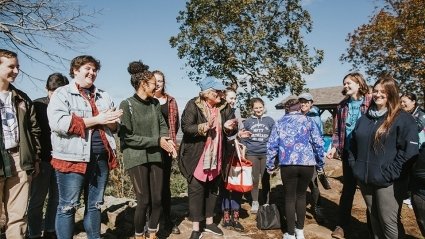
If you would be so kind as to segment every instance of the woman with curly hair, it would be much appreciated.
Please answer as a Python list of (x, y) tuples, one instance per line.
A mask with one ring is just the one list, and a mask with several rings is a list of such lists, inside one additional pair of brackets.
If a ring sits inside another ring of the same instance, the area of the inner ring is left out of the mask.
[[(129, 63), (128, 71), (131, 76), (131, 84), (134, 88), (136, 92), (133, 96), (121, 102), (120, 107), (123, 111), (121, 122), (120, 136), (122, 144), (121, 148), (123, 152), (124, 166), (128, 172), (131, 179), (136, 196), (137, 204), (134, 217), (135, 231), (135, 239), (141, 239), (147, 238), (152, 239), (158, 238), (156, 236), (161, 210), (161, 193), (163, 178), (162, 150), (164, 150), (169, 154), (176, 156), (175, 146), (168, 134), (168, 130), (167, 125), (161, 112), (161, 107), (159, 101), (154, 98), (157, 83), (154, 74), (148, 71), (148, 67), (139, 61)], [(146, 213), (150, 204), (151, 212), (149, 216), (147, 233), (143, 230), (146, 222)]]

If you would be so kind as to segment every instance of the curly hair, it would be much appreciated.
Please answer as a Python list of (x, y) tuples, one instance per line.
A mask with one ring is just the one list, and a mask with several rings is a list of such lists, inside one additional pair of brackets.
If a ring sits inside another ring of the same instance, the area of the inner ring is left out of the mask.
[(91, 63), (95, 65), (96, 71), (99, 71), (101, 67), (100, 62), (100, 61), (89, 55), (80, 55), (82, 56), (78, 56), (73, 59), (70, 64), (70, 70), (69, 74), (71, 78), (74, 78), (74, 70), (77, 70), (82, 66), (88, 63)]
[(155, 76), (152, 72), (148, 71), (149, 67), (148, 65), (143, 64), (143, 62), (139, 60), (140, 61), (134, 61), (129, 63), (127, 70), (131, 76), (130, 82), (134, 89), (137, 91), (142, 81), (146, 82), (153, 77)]

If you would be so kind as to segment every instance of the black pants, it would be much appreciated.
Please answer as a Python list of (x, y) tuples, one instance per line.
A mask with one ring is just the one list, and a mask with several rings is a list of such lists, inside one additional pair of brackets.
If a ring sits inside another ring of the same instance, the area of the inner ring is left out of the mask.
[(348, 163), (348, 152), (344, 149), (342, 156), (343, 181), (342, 192), (339, 203), (339, 211), (338, 224), (344, 229), (350, 225), (351, 219), (351, 213), (354, 197), (356, 190), (357, 184), (355, 179), (351, 168)]
[(312, 210), (314, 206), (315, 207), (320, 206), (320, 192), (318, 184), (317, 173), (315, 169), (312, 178), (312, 179), (310, 182), (308, 187), (310, 188), (311, 194), (311, 202)]
[(422, 236), (425, 236), (425, 199), (416, 194), (413, 194), (412, 197), (412, 204), (416, 217), (417, 222), (420, 230), (422, 234)]
[(204, 220), (209, 217), (213, 217), (217, 198), (218, 196), (219, 188), (220, 176), (218, 176), (211, 181), (204, 182), (200, 181), (193, 177), (188, 183), (189, 212), (189, 219), (193, 222), (199, 222)]
[(170, 221), (171, 219), (171, 198), (170, 181), (172, 165), (172, 158), (167, 152), (163, 151), (162, 150), (163, 168), (163, 177), (162, 198), (162, 203), (163, 215), (165, 220)]
[(287, 231), (290, 235), (294, 235), (295, 231), (295, 227), (298, 229), (303, 229), (304, 225), (306, 210), (306, 192), (309, 182), (310, 182), (314, 172), (314, 166), (307, 166), (296, 165), (292, 166), (281, 166), (281, 176), (283, 183), (284, 195), (285, 215), (287, 222)]
[(159, 220), (161, 213), (161, 198), (162, 188), (163, 172), (161, 163), (149, 163), (141, 165), (132, 168), (128, 170), (129, 175), (132, 181), (134, 189), (136, 196), (137, 204), (134, 217), (135, 230), (136, 234), (144, 232), (144, 227), (146, 223), (146, 216), (147, 210), (151, 205), (151, 213), (149, 218), (148, 227), (151, 229), (156, 229), (158, 225)]

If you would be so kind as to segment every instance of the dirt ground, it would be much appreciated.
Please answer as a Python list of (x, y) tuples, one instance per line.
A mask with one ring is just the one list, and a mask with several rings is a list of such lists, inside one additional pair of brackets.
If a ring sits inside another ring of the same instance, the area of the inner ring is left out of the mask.
[[(326, 172), (329, 177), (332, 189), (328, 190), (321, 189), (321, 202), (325, 219), (323, 223), (318, 224), (312, 216), (309, 204), (307, 207), (307, 212), (305, 226), (305, 236), (309, 239), (318, 239), (331, 238), (330, 234), (337, 223), (337, 216), (338, 206), (342, 185), (341, 181), (342, 175), (341, 161), (333, 159), (326, 162)], [(245, 238), (261, 239), (268, 238), (282, 238), (282, 230), (258, 230), (256, 226), (255, 215), (249, 215), (250, 206), (247, 201), (242, 204), (241, 221), (246, 230), (242, 233), (238, 233), (231, 230), (224, 230), (225, 235), (224, 238), (236, 238), (240, 239)], [(352, 213), (352, 227), (351, 231), (347, 233), (346, 238), (368, 238), (365, 212), (366, 208), (365, 204), (359, 189), (356, 193)], [(402, 210), (402, 221), (407, 235), (406, 238), (422, 238), (416, 222), (413, 210), (404, 204)], [(272, 179), (271, 202), (277, 204), (281, 209), (283, 206), (283, 190), (281, 185), (280, 176), (277, 176)], [(169, 235), (169, 238), (189, 238), (191, 230), (191, 224), (186, 218), (179, 222), (182, 234), (178, 235)], [(179, 198), (173, 208), (178, 213), (183, 213), (188, 209), (184, 206), (186, 199)], [(223, 238), (204, 233), (203, 239), (214, 238)], [(219, 222), (221, 216), (217, 215), (215, 222)], [(307, 201), (310, 195), (308, 191)]]
[[(304, 230), (306, 239), (329, 239), (331, 232), (338, 223), (337, 220), (338, 204), (342, 187), (341, 179), (342, 175), (341, 161), (332, 159), (333, 160), (327, 160), (325, 170), (333, 189), (325, 190), (321, 187), (321, 203), (325, 220), (319, 225), (311, 215), (310, 205), (307, 205), (307, 212)], [(231, 230), (223, 229), (225, 236), (214, 236), (208, 233), (203, 233), (203, 239), (270, 239), (282, 238), (283, 231), (279, 230), (259, 230), (256, 226), (256, 214), (249, 214), (250, 208), (248, 201), (244, 201), (242, 205), (242, 209), (240, 213), (242, 226), (243, 224), (246, 230), (241, 233)], [(184, 239), (189, 238), (192, 230), (192, 224), (186, 217), (188, 213), (188, 204), (187, 196), (183, 194), (179, 197), (172, 198), (172, 210), (181, 231), (181, 235), (172, 235), (163, 232), (159, 238)], [(354, 201), (351, 220), (352, 220), (352, 227), (350, 231), (346, 233), (346, 238), (355, 239), (364, 239), (368, 238), (365, 211), (366, 209), (364, 201), (359, 190), (357, 190)], [(402, 220), (407, 236), (405, 237), (411, 239), (418, 238), (423, 238), (418, 228), (413, 210), (406, 205), (403, 205), (402, 212)], [(283, 208), (283, 189), (281, 183), (280, 176), (276, 176), (271, 179), (272, 187), (270, 197), (270, 203), (276, 203), (279, 208)], [(117, 228), (110, 232), (103, 234), (103, 238), (114, 239), (120, 239), (133, 238), (134, 228)], [(82, 239), (87, 237), (83, 231), (77, 234), (73, 239)], [(214, 218), (216, 223), (220, 223), (221, 215), (217, 214), (218, 215)], [(0, 219), (0, 225), (4, 224), (4, 215)], [(310, 195), (308, 191), (307, 197), (308, 202)], [(108, 228), (103, 228), (102, 231), (108, 231)]]

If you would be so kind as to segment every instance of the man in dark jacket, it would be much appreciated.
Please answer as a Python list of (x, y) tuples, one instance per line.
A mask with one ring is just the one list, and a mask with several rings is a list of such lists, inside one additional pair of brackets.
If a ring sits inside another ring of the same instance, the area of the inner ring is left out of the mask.
[[(31, 184), (31, 195), (28, 207), (28, 230), (29, 238), (41, 238), (42, 232), (42, 228), (44, 228), (43, 238), (46, 239), (56, 239), (55, 226), (55, 221), (58, 202), (58, 192), (55, 172), (51, 164), (50, 165), (52, 148), (51, 143), (51, 132), (48, 121), (47, 112), (47, 107), (51, 96), (56, 89), (69, 83), (68, 79), (63, 75), (59, 73), (54, 73), (49, 76), (46, 84), (46, 88), (48, 92), (48, 96), (34, 100), (34, 104), (37, 120), (41, 129), (41, 134), (40, 138), (43, 143), (41, 150), (40, 172), (38, 176), (34, 178)], [(48, 193), (49, 197), (46, 207), (45, 219), (43, 220), (43, 213), (44, 203)], [(44, 220), (44, 227), (42, 227), (42, 224)]]
[(40, 149), (40, 129), (37, 123), (33, 104), (29, 97), (23, 92), (15, 88), (12, 84), (16, 78), (19, 72), (19, 65), (16, 53), (5, 49), (0, 49), (0, 115), (1, 119), (0, 130), (0, 149), (1, 153), (0, 168), (0, 197), (4, 203), (6, 218), (6, 238), (25, 238), (27, 227), (26, 214), (31, 178), (38, 173), (38, 168)]

